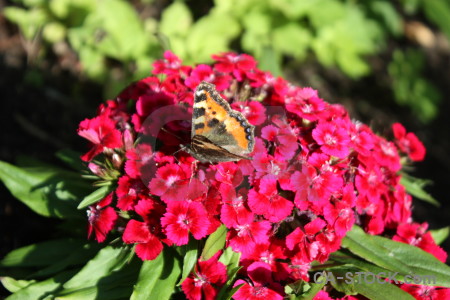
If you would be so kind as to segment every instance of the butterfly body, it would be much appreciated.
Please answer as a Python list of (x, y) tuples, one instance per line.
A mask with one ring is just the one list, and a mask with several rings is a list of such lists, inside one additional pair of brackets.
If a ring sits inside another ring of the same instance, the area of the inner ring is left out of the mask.
[(191, 138), (191, 144), (181, 146), (182, 150), (188, 153), (201, 162), (216, 162), (237, 161), (243, 159), (251, 159), (245, 156), (253, 151), (254, 143), (254, 128), (241, 113), (232, 109), (227, 101), (222, 98), (216, 90), (214, 85), (206, 82), (201, 82), (195, 90), (194, 99)]

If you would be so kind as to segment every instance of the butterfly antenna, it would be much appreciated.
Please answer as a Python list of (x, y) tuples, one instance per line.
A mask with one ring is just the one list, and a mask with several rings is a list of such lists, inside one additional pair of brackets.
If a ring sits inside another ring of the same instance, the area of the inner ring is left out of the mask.
[(182, 143), (183, 141), (184, 140), (180, 138), (180, 137), (169, 131), (163, 127), (161, 127), (161, 130), (175, 137), (181, 141)]

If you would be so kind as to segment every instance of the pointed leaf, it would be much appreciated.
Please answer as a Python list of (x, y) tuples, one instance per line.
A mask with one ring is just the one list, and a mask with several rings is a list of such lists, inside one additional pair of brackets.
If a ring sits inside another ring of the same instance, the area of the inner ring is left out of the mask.
[(432, 255), (418, 248), (411, 245), (393, 241), (383, 237), (366, 234), (360, 227), (354, 226), (344, 239), (342, 245), (353, 253), (379, 266), (395, 272), (399, 272), (403, 275), (415, 276), (419, 276), (424, 279), (423, 285), (450, 287), (450, 267), (441, 262)]
[(62, 239), (60, 240), (54, 240), (26, 246), (12, 251), (5, 256), (0, 262), (0, 267), (13, 267), (17, 268), (30, 267), (38, 267), (47, 266), (59, 261), (63, 260), (72, 253), (80, 251), (85, 247), (86, 240)]
[(430, 232), (434, 240), (438, 245), (445, 241), (448, 237), (450, 232), (450, 226), (448, 226), (440, 229), (432, 230), (430, 230)]
[(141, 300), (150, 299), (151, 294), (154, 287), (162, 273), (164, 265), (164, 255), (159, 255), (156, 259), (148, 261), (144, 261), (140, 270), (138, 280), (134, 288), (133, 292), (131, 296), (131, 300)]
[(99, 201), (106, 197), (113, 189), (113, 185), (106, 185), (99, 188), (90, 194), (83, 198), (83, 199), (79, 204), (77, 208), (82, 209)]
[(64, 289), (75, 289), (93, 286), (98, 282), (105, 276), (116, 270), (118, 270), (123, 266), (123, 262), (126, 258), (128, 254), (129, 249), (125, 247), (119, 248), (115, 248), (108, 246), (99, 251), (97, 255), (92, 259), (73, 277), (69, 281), (64, 284)]
[(210, 258), (225, 246), (225, 242), (227, 230), (225, 226), (221, 225), (214, 233), (210, 235), (206, 241), (201, 257), (202, 260), (207, 260)]
[(190, 239), (190, 241), (188, 245), (186, 245), (186, 249), (183, 261), (183, 269), (181, 278), (177, 285), (179, 285), (186, 279), (193, 269), (196, 263), (197, 263), (198, 253), (198, 241), (194, 239)]
[(91, 188), (78, 174), (61, 170), (56, 168), (39, 167), (25, 168), (20, 168), (5, 162), (0, 162), (0, 179), (14, 196), (29, 207), (38, 214), (48, 217), (67, 218), (84, 218), (83, 214), (75, 209), (81, 195), (87, 193)]

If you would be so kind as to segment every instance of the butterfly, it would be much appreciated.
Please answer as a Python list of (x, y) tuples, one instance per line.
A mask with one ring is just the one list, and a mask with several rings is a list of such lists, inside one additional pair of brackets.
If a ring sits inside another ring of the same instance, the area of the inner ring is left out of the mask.
[(191, 134), (191, 143), (186, 145), (181, 145), (181, 150), (185, 151), (199, 161), (212, 163), (217, 162), (237, 161), (243, 159), (252, 159), (244, 155), (251, 153), (254, 147), (254, 128), (241, 113), (232, 109), (227, 101), (220, 96), (216, 89), (214, 84), (203, 81), (197, 87), (194, 93), (194, 99)]

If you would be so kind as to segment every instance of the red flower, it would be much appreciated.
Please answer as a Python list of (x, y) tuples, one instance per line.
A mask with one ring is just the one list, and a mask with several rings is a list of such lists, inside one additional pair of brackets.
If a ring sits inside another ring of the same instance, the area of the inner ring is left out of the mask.
[(140, 179), (133, 179), (125, 175), (118, 180), (118, 186), (116, 192), (118, 199), (117, 207), (122, 210), (131, 210), (138, 201), (139, 200), (148, 197), (148, 190), (147, 188)]
[(135, 251), (138, 256), (143, 260), (153, 260), (160, 254), (163, 248), (161, 241), (162, 236), (161, 227), (158, 220), (160, 219), (164, 210), (163, 206), (149, 199), (139, 201), (134, 210), (142, 217), (144, 221), (130, 220), (127, 224), (122, 238), (125, 243), (137, 243)]
[(227, 280), (227, 273), (225, 265), (218, 261), (218, 255), (215, 255), (206, 261), (198, 261), (193, 272), (184, 280), (181, 286), (184, 293), (189, 300), (211, 300), (216, 299), (218, 293)]
[(215, 69), (220, 72), (225, 73), (232, 73), (238, 81), (243, 81), (248, 74), (256, 67), (256, 62), (252, 56), (245, 54), (238, 55), (234, 53), (224, 53), (220, 55), (214, 55), (211, 57), (219, 63), (215, 63)]
[(210, 224), (207, 213), (203, 205), (199, 202), (177, 201), (168, 203), (167, 211), (161, 219), (161, 225), (165, 228), (168, 239), (178, 246), (187, 244), (189, 239), (189, 232), (198, 240), (206, 236), (207, 235)]
[(429, 253), (433, 255), (441, 261), (445, 262), (447, 258), (447, 255), (445, 251), (435, 243), (430, 233), (426, 231), (428, 227), (428, 223), (423, 223), (422, 225), (415, 223), (409, 224), (402, 224), (398, 226), (397, 233), (393, 238), (393, 240), (405, 243), (416, 246)]
[(261, 180), (259, 186), (259, 190), (251, 189), (248, 193), (248, 203), (251, 210), (256, 214), (263, 215), (267, 219), (272, 222), (278, 222), (284, 220), (291, 213), (293, 206), (294, 206), (292, 202), (282, 197), (278, 194), (276, 177), (268, 175)]
[(233, 227), (228, 233), (227, 239), (229, 243), (233, 250), (238, 252), (247, 253), (253, 250), (256, 244), (263, 244), (268, 242), (269, 238), (269, 231), (271, 228), (271, 224), (267, 221), (258, 221), (260, 222), (241, 223)]
[(396, 141), (397, 146), (399, 147), (402, 152), (406, 153), (411, 160), (416, 161), (421, 161), (424, 159), (426, 150), (424, 146), (414, 133), (406, 133), (406, 130), (401, 123), (393, 123), (392, 127)]
[(402, 284), (400, 288), (407, 292), (419, 300), (441, 300), (450, 299), (450, 289), (446, 288), (430, 286), (420, 285), (406, 284)]
[(234, 187), (230, 185), (226, 184), (221, 184), (219, 190), (222, 197), (223, 205), (221, 206), (220, 219), (224, 225), (230, 228), (236, 226), (239, 224), (252, 222), (254, 218), (254, 214), (248, 209), (244, 196), (246, 190), (241, 190), (237, 195)]
[(289, 250), (293, 250), (296, 252), (300, 252), (303, 257), (307, 257), (310, 262), (317, 258), (319, 252), (320, 242), (315, 240), (315, 236), (326, 226), (326, 222), (319, 218), (317, 218), (304, 226), (304, 231), (298, 227), (290, 234), (286, 238), (286, 245)]
[(106, 235), (113, 229), (118, 217), (113, 207), (109, 206), (112, 202), (113, 192), (110, 193), (110, 194), (100, 201), (95, 205), (90, 206), (87, 212), (89, 224), (88, 233), (88, 239), (94, 231), (95, 237), (98, 242), (102, 242), (106, 239)]
[(278, 283), (274, 282), (270, 275), (272, 275), (270, 267), (266, 264), (261, 262), (256, 262), (249, 266), (247, 271), (249, 277), (252, 281), (248, 283), (241, 279), (237, 281), (234, 285), (234, 287), (238, 286), (242, 284), (244, 285), (234, 294), (233, 298), (237, 300), (259, 300), (263, 299), (280, 300), (284, 299), (284, 294), (283, 287)]
[(200, 64), (194, 68), (189, 77), (185, 80), (185, 84), (193, 90), (203, 81), (205, 81), (213, 83), (218, 91), (221, 91), (229, 87), (231, 79), (230, 75), (220, 75), (215, 73), (212, 68), (208, 65)]
[(105, 115), (101, 115), (92, 119), (86, 119), (79, 124), (78, 134), (83, 137), (90, 141), (93, 145), (90, 151), (83, 155), (81, 158), (84, 161), (90, 161), (96, 156), (101, 153), (106, 149), (111, 149), (118, 148), (122, 147), (122, 136), (120, 131), (116, 129), (116, 123)]

